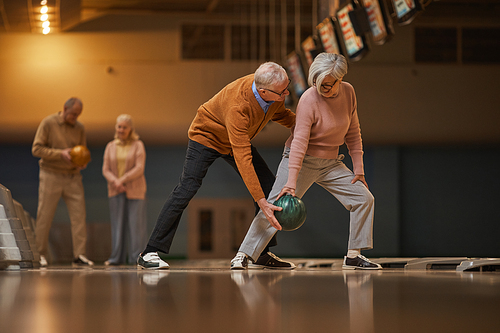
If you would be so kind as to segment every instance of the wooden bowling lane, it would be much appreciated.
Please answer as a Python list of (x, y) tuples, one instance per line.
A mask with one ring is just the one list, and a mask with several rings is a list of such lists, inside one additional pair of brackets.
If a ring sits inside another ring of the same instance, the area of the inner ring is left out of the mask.
[(498, 306), (500, 302), (500, 272), (413, 271), (405, 271), (401, 269), (388, 269), (381, 271), (345, 271), (329, 268), (299, 268), (293, 271), (250, 270), (246, 271), (232, 271), (227, 268), (228, 261), (195, 261), (171, 262), (172, 269), (165, 271), (142, 271), (130, 266), (107, 268), (99, 266), (93, 269), (73, 269), (67, 266), (53, 266), (48, 268), (16, 271), (0, 271), (0, 332), (12, 333), (123, 332), (357, 332), (497, 332), (500, 325)]

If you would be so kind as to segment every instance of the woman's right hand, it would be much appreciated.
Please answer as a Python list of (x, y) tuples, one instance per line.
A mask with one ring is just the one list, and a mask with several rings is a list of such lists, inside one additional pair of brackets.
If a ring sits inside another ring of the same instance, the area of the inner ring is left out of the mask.
[(118, 179), (117, 179), (112, 182), (112, 186), (119, 192), (117, 193), (121, 193), (126, 191), (126, 188), (124, 184)]

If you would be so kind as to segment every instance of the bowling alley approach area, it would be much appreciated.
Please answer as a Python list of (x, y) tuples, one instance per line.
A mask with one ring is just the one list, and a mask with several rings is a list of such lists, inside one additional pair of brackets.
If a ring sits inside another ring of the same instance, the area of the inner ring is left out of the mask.
[(40, 268), (39, 255), (33, 245), (33, 220), (5, 187), (1, 187), (0, 226), (0, 332), (18, 333), (113, 332), (350, 332), (498, 332), (500, 325), (498, 306), (500, 302), (500, 259), (456, 257), (398, 258), (372, 258), (382, 266), (383, 270), (342, 270), (342, 258), (289, 258), (297, 267), (293, 270), (276, 270), (266, 269), (230, 270), (230, 259), (169, 260), (170, 270), (142, 270), (133, 265), (109, 266), (99, 263), (92, 267), (77, 267), (58, 263)]
[(459, 271), (456, 267), (461, 258), (449, 258), (441, 262), (438, 258), (430, 258), (427, 262), (417, 259), (413, 268), (403, 264), (407, 259), (388, 260), (381, 271), (341, 270), (342, 259), (291, 259), (299, 266), (293, 271), (260, 270), (230, 271), (228, 260), (170, 261), (171, 270), (155, 271), (137, 270), (134, 266), (104, 267), (74, 269), (70, 266), (51, 266), (39, 269), (1, 270), (0, 275), (0, 332), (52, 332), (244, 332), (498, 332), (500, 325), (498, 306), (500, 302), (500, 276), (498, 260), (476, 269), (473, 261), (464, 260)]

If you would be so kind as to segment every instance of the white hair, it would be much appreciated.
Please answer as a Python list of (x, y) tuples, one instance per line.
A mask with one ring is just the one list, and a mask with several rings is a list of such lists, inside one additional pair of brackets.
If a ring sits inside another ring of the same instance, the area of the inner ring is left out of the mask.
[(310, 67), (309, 71), (308, 82), (310, 86), (316, 85), (317, 90), (321, 95), (321, 85), (326, 76), (331, 76), (338, 80), (342, 78), (346, 74), (348, 69), (348, 65), (347, 61), (344, 56), (337, 54), (323, 52), (317, 55), (314, 60)]
[(83, 108), (83, 104), (81, 100), (79, 98), (75, 97), (71, 97), (66, 101), (64, 105), (64, 109), (69, 109), (73, 107), (75, 103), (79, 103), (82, 108)]
[(284, 68), (278, 64), (273, 62), (267, 62), (260, 65), (256, 71), (254, 77), (256, 88), (260, 89), (265, 88), (272, 88), (276, 85), (281, 84), (289, 79)]

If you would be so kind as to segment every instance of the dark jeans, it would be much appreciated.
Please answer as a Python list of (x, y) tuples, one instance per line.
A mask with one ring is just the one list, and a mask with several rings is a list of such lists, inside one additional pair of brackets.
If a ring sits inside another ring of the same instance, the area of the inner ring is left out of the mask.
[[(234, 168), (235, 171), (239, 173), (233, 156), (221, 154), (215, 150), (207, 147), (194, 141), (189, 140), (186, 156), (181, 177), (179, 183), (172, 192), (165, 203), (158, 217), (156, 225), (147, 244), (165, 253), (169, 253), (172, 242), (183, 212), (200, 187), (208, 169), (217, 158), (221, 158)], [(253, 165), (266, 199), (269, 194), (275, 181), (274, 175), (258, 152), (256, 148), (252, 146), (252, 157)], [(269, 246), (275, 246), (277, 243), (275, 235), (264, 251), (264, 253), (268, 251)], [(259, 206), (255, 203), (256, 210), (255, 214), (259, 213)]]

